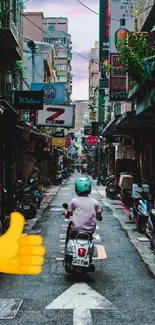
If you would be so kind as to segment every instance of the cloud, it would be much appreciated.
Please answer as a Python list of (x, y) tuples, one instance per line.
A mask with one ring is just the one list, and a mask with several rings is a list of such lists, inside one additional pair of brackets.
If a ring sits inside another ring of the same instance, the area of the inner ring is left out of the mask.
[[(89, 54), (94, 44), (99, 38), (98, 32), (99, 21), (99, 17), (81, 5), (75, 0), (59, 0), (59, 2), (56, 0), (31, 0), (25, 3), (26, 8), (25, 11), (36, 11), (43, 12), (45, 17), (68, 17), (68, 31), (71, 36), (72, 43), (73, 49), (72, 72), (73, 76), (73, 99), (88, 99), (88, 64)], [(82, 2), (93, 10), (99, 12), (99, 0), (79, 0)], [(74, 52), (75, 51), (82, 55), (86, 57), (86, 60)]]

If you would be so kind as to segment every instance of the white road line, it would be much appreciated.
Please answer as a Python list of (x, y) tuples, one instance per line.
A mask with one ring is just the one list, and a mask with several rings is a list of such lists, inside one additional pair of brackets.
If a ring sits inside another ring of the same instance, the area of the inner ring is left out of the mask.
[(101, 239), (99, 234), (94, 234), (93, 236), (94, 240), (102, 241), (101, 240)]
[(66, 238), (66, 234), (59, 234), (59, 236), (61, 239)]

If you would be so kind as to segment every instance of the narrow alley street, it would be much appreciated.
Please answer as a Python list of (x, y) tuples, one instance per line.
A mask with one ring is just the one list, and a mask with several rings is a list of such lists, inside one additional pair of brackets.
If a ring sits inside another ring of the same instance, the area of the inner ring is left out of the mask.
[[(68, 222), (64, 218), (62, 208), (62, 204), (75, 196), (74, 187), (75, 179), (80, 175), (76, 172), (60, 189), (45, 210), (40, 220), (40, 225), (47, 252), (45, 256), (45, 263), (43, 267), (43, 272), (38, 276), (20, 276), (4, 274), (0, 275), (1, 296), (0, 311), (0, 325), (17, 325), (50, 324), (79, 325), (83, 324), (78, 317), (81, 313), (86, 312), (86, 318), (85, 324), (109, 325), (118, 324), (116, 325), (125, 324), (148, 325), (154, 323), (154, 315), (155, 311), (154, 306), (155, 301), (154, 290), (155, 280), (148, 271), (137, 251), (129, 239), (116, 217), (117, 214), (126, 217), (125, 212), (118, 207), (114, 214), (110, 201), (98, 193), (95, 181), (91, 195), (99, 201), (103, 209), (103, 221), (97, 224), (97, 228), (94, 237), (94, 241), (95, 245), (105, 247), (107, 258), (103, 260), (95, 259), (96, 272), (89, 275), (83, 279), (75, 278), (75, 276), (66, 274), (63, 265), (63, 255), (66, 230)], [(71, 296), (75, 294), (76, 306), (78, 313), (73, 310)], [(102, 309), (98, 309), (97, 303), (98, 299), (102, 299)], [(90, 308), (91, 318), (87, 317), (87, 309), (90, 303)], [(83, 306), (83, 295), (86, 295), (87, 302), (85, 301)]]

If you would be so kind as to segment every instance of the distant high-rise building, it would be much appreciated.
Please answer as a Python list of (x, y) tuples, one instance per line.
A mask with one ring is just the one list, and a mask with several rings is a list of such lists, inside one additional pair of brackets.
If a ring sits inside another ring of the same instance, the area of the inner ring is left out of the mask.
[(88, 124), (89, 109), (88, 108), (88, 100), (75, 100), (74, 103), (76, 105), (75, 110), (75, 126), (74, 131), (75, 129), (75, 133), (81, 131), (85, 130), (84, 129), (84, 125)]
[(56, 82), (65, 82), (66, 84), (67, 102), (71, 102), (72, 86), (72, 82), (71, 65), (72, 55), (71, 51), (72, 47), (71, 36), (68, 32), (68, 18), (58, 17), (46, 17), (48, 18), (44, 18), (43, 27), (44, 31), (43, 38), (44, 42), (46, 42), (54, 45), (56, 56), (55, 60), (56, 68), (56, 73), (57, 75)]

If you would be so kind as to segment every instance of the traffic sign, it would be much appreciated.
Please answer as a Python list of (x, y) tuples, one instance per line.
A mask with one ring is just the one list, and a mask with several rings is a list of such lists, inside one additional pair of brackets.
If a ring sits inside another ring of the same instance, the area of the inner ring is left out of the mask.
[(88, 145), (96, 145), (98, 142), (98, 137), (96, 136), (88, 136), (85, 141)]

